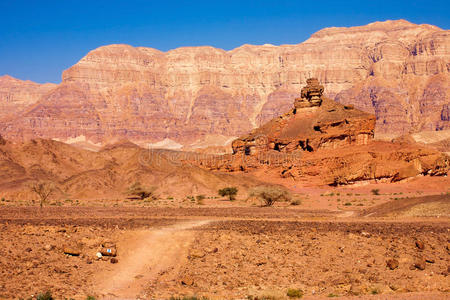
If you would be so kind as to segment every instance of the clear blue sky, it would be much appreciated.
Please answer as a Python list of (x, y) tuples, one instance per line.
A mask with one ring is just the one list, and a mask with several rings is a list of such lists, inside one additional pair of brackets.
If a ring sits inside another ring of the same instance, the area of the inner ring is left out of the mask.
[(405, 19), (415, 23), (429, 23), (449, 30), (450, 18), (450, 1), (379, 0), (375, 1), (360, 0), (356, 1), (335, 0), (331, 1), (288, 1), (278, 0), (236, 1), (232, 0), (222, 1), (178, 1), (150, 0), (146, 1), (60, 0), (56, 1), (34, 0), (0, 0), (0, 75), (8, 74), (21, 79), (28, 79), (38, 82), (60, 82), (61, 72), (75, 63), (91, 50), (102, 45), (117, 43), (151, 47), (165, 51), (182, 46), (210, 45), (228, 50), (246, 43), (253, 44), (296, 44), (303, 41), (316, 31), (328, 26), (355, 26), (388, 19)]

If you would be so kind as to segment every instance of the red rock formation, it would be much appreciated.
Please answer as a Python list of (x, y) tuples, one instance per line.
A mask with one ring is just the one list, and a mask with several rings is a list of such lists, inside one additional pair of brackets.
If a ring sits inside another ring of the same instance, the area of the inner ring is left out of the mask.
[(377, 131), (399, 133), (428, 129), (444, 129), (449, 127), (448, 112), (449, 60), (450, 32), (430, 25), (417, 25), (401, 20), (371, 23), (365, 26), (346, 28), (327, 28), (312, 35), (310, 39), (298, 45), (264, 46), (245, 45), (230, 51), (206, 47), (186, 47), (164, 52), (153, 49), (123, 45), (110, 45), (93, 50), (76, 64), (64, 72), (62, 84), (44, 97), (31, 108), (2, 124), (0, 132), (9, 138), (29, 138), (35, 136), (66, 139), (82, 135), (95, 142), (103, 142), (113, 137), (126, 137), (137, 142), (153, 142), (168, 138), (186, 145), (211, 135), (239, 136), (279, 115), (292, 105), (292, 95), (296, 95), (309, 77), (315, 76), (322, 82), (329, 97), (337, 96), (338, 101), (375, 114), (377, 118)]
[(254, 130), (248, 135), (235, 140), (232, 144), (234, 154), (243, 153), (249, 155), (256, 155), (261, 152), (274, 151), (289, 153), (306, 151), (310, 152), (322, 149), (335, 149), (350, 145), (365, 145), (374, 138), (375, 116), (355, 109), (352, 105), (344, 106), (322, 96), (323, 88), (316, 79), (308, 79), (306, 87), (302, 88), (302, 98), (295, 98), (293, 109), (279, 117), (275, 118), (261, 127)]
[(386, 180), (394, 182), (422, 175), (446, 175), (450, 169), (450, 157), (437, 151), (416, 144), (412, 137), (405, 136), (394, 143), (373, 141), (375, 124), (374, 116), (356, 109), (351, 105), (345, 106), (321, 96), (323, 89), (316, 80), (308, 80), (308, 85), (302, 89), (302, 98), (294, 100), (294, 108), (287, 113), (274, 119), (247, 135), (232, 142), (233, 154), (220, 157), (204, 159), (194, 162), (207, 169), (234, 172), (258, 172), (258, 170), (265, 170), (267, 178), (291, 178), (298, 181), (302, 180), (313, 181), (319, 184), (338, 185), (370, 180)]
[(0, 76), (0, 119), (1, 119), (7, 116), (15, 116), (26, 107), (36, 102), (44, 95), (57, 86), (54, 84), (39, 84), (29, 81), (25, 81), (19, 80), (7, 75), (4, 76)]

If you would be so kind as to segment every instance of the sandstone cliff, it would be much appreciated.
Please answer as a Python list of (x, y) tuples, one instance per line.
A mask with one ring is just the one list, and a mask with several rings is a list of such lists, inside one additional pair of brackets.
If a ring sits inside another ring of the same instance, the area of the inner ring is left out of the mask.
[(8, 116), (13, 117), (17, 116), (24, 108), (36, 102), (51, 90), (57, 86), (56, 84), (46, 83), (48, 84), (39, 84), (29, 81), (25, 81), (19, 80), (7, 75), (3, 76), (0, 76), (0, 119)]
[(154, 142), (169, 139), (185, 145), (206, 140), (212, 135), (231, 137), (244, 134), (288, 110), (292, 105), (292, 99), (297, 96), (309, 77), (318, 77), (329, 97), (376, 115), (377, 120), (376, 131), (400, 134), (423, 130), (438, 130), (450, 128), (449, 108), (450, 32), (430, 25), (417, 25), (402, 20), (371, 23), (365, 26), (346, 28), (327, 28), (312, 35), (310, 39), (298, 45), (264, 46), (245, 45), (229, 51), (208, 47), (188, 47), (162, 52), (154, 49), (124, 45), (110, 45), (93, 50), (63, 74), (62, 83), (16, 117), (3, 122), (0, 132), (11, 139), (37, 137), (68, 139), (83, 135), (93, 142), (104, 142), (114, 137), (126, 137), (136, 142)]

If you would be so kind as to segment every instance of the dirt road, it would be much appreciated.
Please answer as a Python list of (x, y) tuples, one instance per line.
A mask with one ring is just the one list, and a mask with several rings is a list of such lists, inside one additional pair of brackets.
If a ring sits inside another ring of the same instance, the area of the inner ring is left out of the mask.
[(144, 293), (146, 283), (151, 281), (156, 276), (180, 266), (187, 255), (188, 249), (194, 238), (194, 232), (188, 230), (206, 224), (210, 221), (203, 220), (179, 223), (171, 226), (156, 230), (143, 230), (131, 231), (124, 239), (119, 242), (118, 246), (121, 251), (121, 259), (119, 263), (110, 265), (108, 269), (98, 274), (96, 281), (98, 284), (98, 289), (97, 293), (106, 299), (135, 299), (141, 297), (147, 297)]

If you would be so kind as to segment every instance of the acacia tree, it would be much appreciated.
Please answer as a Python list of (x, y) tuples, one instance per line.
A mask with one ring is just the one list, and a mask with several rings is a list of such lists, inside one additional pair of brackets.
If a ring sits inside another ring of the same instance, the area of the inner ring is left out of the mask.
[(219, 195), (223, 197), (228, 196), (230, 201), (236, 200), (235, 199), (236, 195), (238, 191), (239, 190), (235, 187), (225, 187), (227, 188), (220, 189), (218, 192)]
[(39, 198), (40, 207), (42, 208), (43, 206), (47, 201), (49, 197), (53, 194), (54, 190), (54, 186), (51, 182), (43, 181), (39, 181), (31, 184), (30, 188), (33, 192), (37, 194)]
[(288, 191), (284, 189), (272, 186), (260, 186), (253, 188), (250, 192), (250, 196), (256, 197), (260, 199), (263, 203), (264, 205), (262, 206), (272, 206), (275, 202), (279, 202), (290, 201), (292, 197), (289, 191)]

